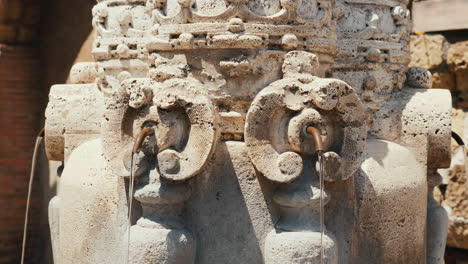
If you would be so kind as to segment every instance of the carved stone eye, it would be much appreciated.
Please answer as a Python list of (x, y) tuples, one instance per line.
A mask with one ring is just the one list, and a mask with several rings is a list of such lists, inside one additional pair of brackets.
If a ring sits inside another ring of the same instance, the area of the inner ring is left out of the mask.
[(367, 53), (366, 57), (368, 60), (372, 62), (376, 62), (380, 60), (382, 53), (380, 49), (372, 48), (370, 48)]
[(116, 53), (122, 58), (126, 58), (130, 57), (130, 50), (128, 46), (124, 44), (119, 44), (116, 49)]
[(296, 35), (291, 34), (287, 34), (282, 37), (281, 44), (282, 42), (282, 47), (289, 50), (297, 48), (299, 44), (299, 41)]

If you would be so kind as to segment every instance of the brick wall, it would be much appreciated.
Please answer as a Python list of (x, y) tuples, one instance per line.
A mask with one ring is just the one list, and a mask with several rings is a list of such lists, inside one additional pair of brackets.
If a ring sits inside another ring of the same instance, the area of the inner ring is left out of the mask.
[(0, 0), (0, 43), (5, 44), (20, 44), (31, 43), (36, 42), (38, 35), (40, 8), (41, 0)]
[[(37, 56), (38, 52), (35, 48), (30, 48), (15, 46), (0, 45), (0, 264), (15, 264), (20, 262), (23, 227), (31, 160), (36, 134), (39, 129), (39, 124), (43, 114), (41, 109), (43, 98), (41, 94), (41, 72), (42, 68)], [(36, 178), (30, 213), (29, 222), (28, 246), (26, 263), (36, 263), (37, 253), (36, 249), (38, 225), (40, 220), (40, 210), (41, 200), (39, 178)]]
[[(20, 262), (23, 228), (30, 169), (31, 159), (36, 136), (42, 116), (41, 107), (44, 99), (41, 94), (41, 73), (42, 67), (39, 61), (40, 54), (37, 49), (32, 47), (37, 43), (39, 32), (40, 8), (41, 0), (0, 0), (0, 264), (15, 264)], [(32, 203), (30, 209), (28, 242), (25, 263), (38, 263), (37, 256), (38, 228), (40, 219), (41, 191), (38, 177), (34, 186)]]

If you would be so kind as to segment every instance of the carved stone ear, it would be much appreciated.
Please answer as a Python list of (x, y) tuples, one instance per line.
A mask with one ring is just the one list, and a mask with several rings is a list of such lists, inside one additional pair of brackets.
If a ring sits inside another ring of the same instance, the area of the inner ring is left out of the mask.
[[(337, 127), (343, 130), (337, 153), (341, 159), (341, 164), (338, 170), (336, 170), (335, 177), (327, 177), (331, 180), (345, 180), (352, 176), (360, 167), (365, 158), (364, 153), (367, 135), (367, 121), (368, 117), (365, 111), (365, 108), (355, 90), (343, 81), (335, 79), (321, 79), (311, 83), (314, 87), (313, 89), (321, 94), (320, 98), (326, 98), (326, 91), (333, 89), (337, 89), (337, 102), (335, 107), (331, 110), (337, 114), (338, 120), (335, 120)], [(333, 163), (325, 166), (333, 167)], [(330, 158), (331, 162), (336, 158)], [(319, 103), (318, 108), (322, 107)]]
[(161, 176), (167, 179), (177, 181), (185, 180), (199, 173), (207, 162), (216, 144), (219, 137), (218, 119), (213, 105), (211, 101), (207, 96), (200, 92), (200, 87), (195, 87), (195, 83), (180, 79), (173, 79), (165, 82), (155, 90), (154, 103), (160, 108), (170, 111), (184, 111), (189, 120), (188, 135), (183, 146), (174, 146), (174, 148), (165, 149), (157, 155), (158, 163)]
[[(252, 162), (263, 175), (272, 181), (284, 183), (291, 182), (300, 176), (303, 167), (301, 155), (292, 151), (304, 151), (296, 142), (300, 142), (300, 131), (310, 125), (317, 126), (322, 132), (322, 138), (327, 145), (339, 154), (338, 158), (333, 155), (327, 155), (334, 158), (329, 161), (342, 161), (330, 180), (345, 179), (349, 177), (357, 170), (364, 159), (364, 150), (367, 133), (366, 115), (362, 104), (356, 92), (348, 85), (340, 80), (332, 79), (324, 79), (311, 76), (310, 82), (304, 82), (301, 76), (297, 77), (292, 76), (273, 83), (257, 95), (248, 111), (245, 132), (245, 140)], [(325, 167), (336, 168), (332, 163)], [(340, 132), (327, 131), (336, 129)]]
[[(284, 91), (276, 89), (273, 85), (272, 87), (266, 88), (254, 99), (246, 117), (245, 140), (249, 153), (250, 158), (257, 169), (267, 178), (276, 182), (290, 182), (298, 178), (301, 174), (303, 167), (303, 160), (296, 152), (288, 151), (287, 147), (276, 146), (271, 142), (276, 139), (281, 139), (281, 127), (272, 126), (272, 120), (279, 117), (277, 120), (283, 119), (286, 113), (286, 109), (284, 101)], [(278, 145), (285, 145), (281, 143)]]

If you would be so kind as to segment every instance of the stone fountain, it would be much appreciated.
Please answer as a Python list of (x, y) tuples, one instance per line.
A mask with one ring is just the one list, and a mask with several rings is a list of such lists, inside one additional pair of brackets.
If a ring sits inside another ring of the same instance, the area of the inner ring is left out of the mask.
[[(52, 86), (46, 114), (45, 140), (49, 159), (63, 161), (65, 165), (58, 194), (50, 203), (49, 214), (55, 263), (126, 263), (128, 192), (133, 142), (143, 128), (151, 128), (155, 132), (145, 138), (134, 161), (136, 178), (130, 235), (130, 264), (204, 264), (229, 263), (256, 264), (319, 263), (323, 245), (325, 263), (442, 263), (447, 231), (447, 215), (432, 197), (432, 189), (441, 181), (436, 169), (448, 167), (450, 162), (451, 96), (447, 90), (431, 89), (431, 74), (423, 68), (408, 68), (410, 21), (406, 0), (100, 0), (93, 9), (93, 24), (96, 33), (93, 51), (95, 62), (76, 64), (71, 71), (72, 84)], [(307, 127), (318, 128), (325, 148), (323, 170), (324, 180), (325, 232), (322, 246), (320, 236), (319, 182), (316, 170), (317, 152), (311, 136), (304, 132)]]

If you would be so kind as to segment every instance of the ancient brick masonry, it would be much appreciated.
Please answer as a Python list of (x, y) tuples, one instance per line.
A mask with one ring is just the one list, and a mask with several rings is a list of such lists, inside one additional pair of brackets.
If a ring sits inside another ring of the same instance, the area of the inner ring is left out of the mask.
[[(37, 39), (40, 0), (12, 1), (0, 1), (0, 108), (2, 113), (0, 117), (1, 124), (0, 131), (0, 211), (0, 264), (18, 263), (21, 256), (21, 248), (27, 192), (32, 152), (36, 135), (40, 128), (41, 110), (44, 102), (41, 93), (41, 79), (42, 69), (39, 58), (39, 50), (32, 47), (32, 43)], [(30, 215), (29, 230), (30, 237), (27, 247), (26, 262), (33, 263), (34, 253), (38, 253), (34, 249), (38, 235), (37, 228), (41, 219), (39, 209), (41, 201), (37, 183), (34, 189)]]
[[(40, 126), (39, 122), (41, 114), (41, 92), (40, 88), (41, 74), (41, 65), (37, 57), (37, 49), (9, 46), (0, 46), (0, 109), (2, 113), (0, 119), (2, 125), (0, 129), (0, 140), (1, 144), (0, 153), (0, 206), (1, 210), (0, 221), (0, 264), (18, 263), (21, 255), (21, 246), (31, 160), (36, 134)], [(30, 214), (29, 231), (30, 238), (27, 248), (27, 260), (33, 259), (31, 254), (37, 253), (33, 249), (37, 242), (37, 228), (41, 218), (39, 208), (41, 201), (38, 189), (39, 183), (33, 190), (33, 196)]]

